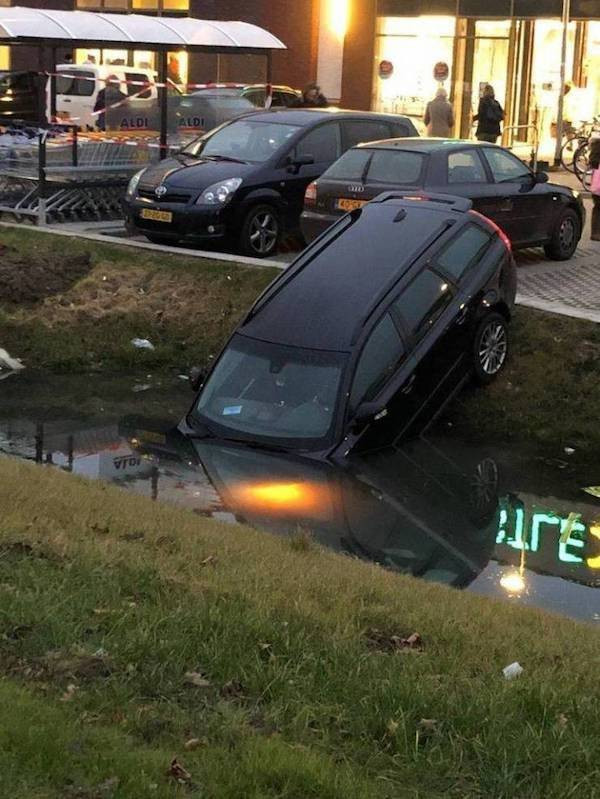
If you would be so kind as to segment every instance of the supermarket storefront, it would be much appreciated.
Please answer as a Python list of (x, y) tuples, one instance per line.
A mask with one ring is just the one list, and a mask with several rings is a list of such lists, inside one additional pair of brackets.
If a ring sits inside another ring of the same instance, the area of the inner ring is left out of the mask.
[[(560, 72), (563, 26), (561, 20), (562, 0), (498, 0), (492, 4), (481, 0), (379, 0), (376, 13), (371, 94), (371, 107), (375, 110), (407, 114), (421, 121), (426, 105), (440, 84), (447, 89), (456, 117), (455, 136), (470, 137), (473, 131), (472, 115), (476, 112), (481, 90), (489, 82), (506, 112), (507, 139), (533, 139), (533, 131), (526, 126), (535, 125), (539, 132), (541, 152), (552, 153), (560, 89)], [(575, 125), (600, 113), (600, 4), (594, 0), (573, 0), (567, 40), (565, 120)], [(434, 77), (435, 64), (447, 65), (447, 78), (441, 82)], [(352, 55), (346, 50), (345, 59)]]

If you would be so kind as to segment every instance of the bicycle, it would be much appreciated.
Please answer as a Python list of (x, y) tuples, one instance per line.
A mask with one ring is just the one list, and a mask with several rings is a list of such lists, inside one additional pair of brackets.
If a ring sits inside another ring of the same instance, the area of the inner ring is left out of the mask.
[(595, 132), (600, 130), (600, 117), (595, 116), (592, 122), (583, 122), (578, 129), (571, 132), (571, 133), (562, 145), (560, 153), (560, 160), (563, 167), (571, 173), (578, 174), (578, 167), (576, 161), (577, 154), (588, 142), (591, 135)]

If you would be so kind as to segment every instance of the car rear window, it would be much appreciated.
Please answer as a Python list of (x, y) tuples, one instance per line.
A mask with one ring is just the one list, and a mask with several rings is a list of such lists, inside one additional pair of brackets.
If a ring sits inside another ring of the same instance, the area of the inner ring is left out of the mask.
[(140, 99), (147, 99), (151, 97), (152, 93), (151, 85), (145, 90), (143, 84), (150, 84), (150, 81), (147, 75), (143, 73), (126, 73), (126, 89), (129, 96), (135, 95)]
[(467, 225), (441, 252), (436, 259), (438, 267), (458, 281), (464, 274), (472, 263), (476, 261), (489, 244), (491, 239), (489, 234), (477, 225)]
[(367, 174), (367, 182), (417, 185), (420, 181), (424, 163), (424, 155), (417, 153), (399, 150), (374, 150)]
[(327, 178), (343, 180), (358, 181), (362, 180), (368, 162), (373, 151), (366, 149), (353, 149), (348, 151), (340, 158), (324, 173), (323, 178)]

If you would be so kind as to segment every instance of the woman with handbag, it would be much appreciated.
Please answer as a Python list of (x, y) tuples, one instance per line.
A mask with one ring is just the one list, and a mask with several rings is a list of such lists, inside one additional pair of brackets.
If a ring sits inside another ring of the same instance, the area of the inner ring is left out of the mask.
[(591, 239), (595, 241), (600, 241), (600, 138), (593, 138), (590, 142), (590, 151), (589, 162), (590, 166), (593, 170), (591, 187), (593, 206), (591, 225)]

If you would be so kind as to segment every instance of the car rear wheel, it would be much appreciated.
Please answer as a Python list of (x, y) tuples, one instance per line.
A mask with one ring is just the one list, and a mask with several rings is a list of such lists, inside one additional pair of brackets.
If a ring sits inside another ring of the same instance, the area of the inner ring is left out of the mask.
[(475, 334), (473, 346), (473, 364), (476, 381), (482, 385), (488, 384), (494, 380), (504, 367), (508, 353), (508, 327), (506, 318), (499, 313), (493, 312), (484, 317), (479, 324)]
[(272, 206), (263, 204), (255, 206), (249, 211), (243, 223), (240, 235), (240, 250), (247, 255), (260, 258), (268, 257), (276, 252), (281, 232), (281, 226), (277, 212)]
[(550, 242), (545, 245), (545, 254), (551, 259), (560, 261), (570, 259), (576, 250), (581, 234), (581, 226), (579, 217), (575, 210), (568, 208), (563, 211), (555, 225)]

